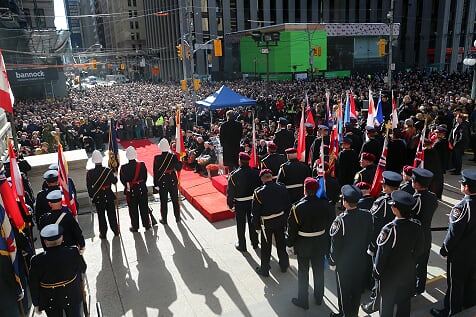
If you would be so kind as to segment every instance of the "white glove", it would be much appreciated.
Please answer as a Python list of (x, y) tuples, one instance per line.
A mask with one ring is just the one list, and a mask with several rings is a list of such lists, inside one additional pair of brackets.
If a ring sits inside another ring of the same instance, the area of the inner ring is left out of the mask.
[(235, 212), (235, 207), (230, 208), (231, 211), (234, 212)]
[(329, 268), (331, 271), (335, 271), (336, 270), (336, 266), (329, 266)]
[(85, 250), (85, 247), (81, 248), (79, 250), (80, 255), (83, 255)]
[(35, 314), (40, 315), (42, 314), (42, 312), (39, 307), (40, 306), (35, 306), (34, 309)]
[(257, 228), (256, 232), (259, 236), (261, 234), (261, 230), (258, 230)]
[(286, 247), (286, 251), (289, 256), (291, 256), (295, 254), (294, 248), (293, 246), (291, 247)]
[(440, 255), (441, 258), (445, 260), (447, 260), (447, 256), (444, 256)]

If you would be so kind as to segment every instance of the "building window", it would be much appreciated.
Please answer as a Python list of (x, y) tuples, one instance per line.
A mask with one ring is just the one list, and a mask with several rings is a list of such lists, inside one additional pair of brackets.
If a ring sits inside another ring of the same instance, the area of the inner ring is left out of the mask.
[(128, 11), (129, 15), (129, 19), (130, 18), (134, 15), (133, 14), (132, 12), (134, 11), (130, 10)]
[(134, 23), (132, 20), (130, 23), (130, 29), (134, 29)]
[(130, 8), (131, 4), (131, 0), (128, 0), (128, 5)]
[(132, 0), (133, 5), (134, 7), (137, 6), (137, 1), (136, 0)]
[(135, 44), (132, 44), (132, 50), (135, 50), (136, 48)]
[(40, 8), (38, 8), (34, 10), (35, 12), (35, 19), (36, 23), (35, 27), (42, 28), (46, 28), (46, 21), (44, 9)]
[(142, 45), (140, 43), (138, 46), (138, 50), (142, 50)]
[(140, 40), (140, 33), (136, 33), (136, 39), (139, 40)]
[(135, 33), (131, 33), (131, 40), (135, 40)]
[(138, 29), (139, 29), (139, 22), (137, 21), (135, 21), (135, 28)]
[(24, 13), (27, 25), (30, 27), (32, 26), (30, 10), (31, 9), (25, 8), (23, 9), (23, 13)]
[(133, 12), (133, 16), (136, 17), (138, 16), (137, 11), (138, 10), (134, 10)]

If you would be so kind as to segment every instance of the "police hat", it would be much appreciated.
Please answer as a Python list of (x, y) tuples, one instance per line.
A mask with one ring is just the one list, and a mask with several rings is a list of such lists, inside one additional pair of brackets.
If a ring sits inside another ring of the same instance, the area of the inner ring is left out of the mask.
[(58, 171), (56, 170), (49, 170), (44, 173), (43, 177), (48, 183), (52, 183), (57, 181), (58, 179)]
[(311, 129), (309, 130), (314, 129), (314, 125), (311, 123), (305, 123), (306, 130), (307, 129)]
[(318, 129), (327, 130), (329, 130), (329, 127), (325, 125), (318, 125)]
[(55, 163), (50, 164), (48, 168), (48, 170), (58, 170), (58, 163), (55, 162)]
[(351, 122), (347, 122), (346, 124), (345, 122), (345, 128), (353, 128), (354, 126)]
[(422, 168), (413, 168), (412, 173), (412, 179), (417, 182), (423, 187), (428, 187), (433, 177), (433, 173), (430, 171), (426, 169)]
[(409, 216), (413, 207), (416, 203), (416, 199), (410, 194), (407, 192), (400, 190), (396, 190), (391, 193), (391, 201), (388, 201), (389, 205), (393, 205), (399, 210), (401, 214), (405, 217)]
[(286, 118), (282, 117), (281, 116), (278, 120), (279, 123), (283, 125), (286, 125), (288, 121), (287, 120)]
[(345, 185), (341, 188), (341, 192), (344, 199), (349, 203), (353, 204), (357, 203), (362, 196), (362, 193), (360, 189), (353, 185)]
[(9, 165), (10, 163), (10, 159), (8, 156), (3, 162), (4, 165)]
[(62, 200), (62, 194), (61, 190), (53, 190), (47, 194), (46, 198), (48, 201), (49, 202), (53, 203), (58, 202)]
[(378, 131), (373, 127), (371, 126), (366, 126), (366, 128), (365, 128), (368, 134), (375, 133)]
[(343, 139), (343, 143), (346, 143), (352, 145), (352, 141), (353, 142), (351, 138), (347, 137), (344, 137)]
[(447, 133), (446, 132), (448, 131), (446, 127), (440, 125), (436, 127), (436, 129), (438, 133), (443, 132)]
[(474, 185), (476, 185), (476, 170), (470, 169), (466, 169), (461, 172), (461, 183), (462, 183), (473, 186)]
[(269, 176), (272, 176), (272, 171), (269, 169), (264, 169), (260, 171), (259, 176), (260, 178), (266, 175), (267, 174), (269, 174)]
[(399, 187), (402, 180), (402, 176), (399, 174), (395, 172), (391, 171), (384, 171), (383, 174), (383, 179), (382, 183), (383, 183), (389, 186), (395, 187)]
[(60, 238), (63, 232), (63, 227), (58, 224), (49, 224), (44, 227), (40, 232), (40, 237), (45, 240), (50, 241), (54, 241)]

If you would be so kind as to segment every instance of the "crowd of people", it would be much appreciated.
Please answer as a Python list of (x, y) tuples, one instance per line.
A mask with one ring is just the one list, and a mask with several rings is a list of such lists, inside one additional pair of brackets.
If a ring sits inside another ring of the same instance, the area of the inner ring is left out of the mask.
[[(227, 204), (235, 211), (238, 237), (237, 251), (247, 252), (245, 230), (247, 222), (252, 248), (261, 247), (261, 264), (255, 271), (263, 277), (269, 276), (272, 239), (276, 241), (281, 271), (286, 272), (289, 265), (288, 254), (297, 253), (299, 293), (291, 302), (304, 309), (309, 309), (307, 289), (310, 263), (314, 272), (314, 301), (322, 305), (324, 255), (338, 276), (339, 311), (331, 316), (357, 316), (362, 291), (366, 286), (372, 289), (371, 299), (361, 306), (365, 312), (380, 310), (381, 316), (393, 316), (394, 305), (401, 316), (409, 315), (411, 297), (424, 292), (431, 241), (431, 220), (442, 196), (444, 176), (447, 171), (462, 176), (461, 191), (467, 196), (451, 211), (449, 231), (439, 254), (448, 258), (448, 265), (459, 268), (461, 274), (450, 276), (444, 309), (431, 311), (434, 316), (450, 316), (474, 304), (474, 297), (464, 292), (475, 286), (474, 266), (465, 266), (461, 257), (476, 256), (470, 246), (475, 240), (475, 220), (469, 216), (472, 205), (471, 197), (476, 193), (476, 174), (472, 171), (462, 170), (462, 159), (465, 149), (476, 146), (476, 110), (469, 94), (469, 73), (425, 73), (413, 71), (395, 74), (394, 92), (386, 90), (379, 74), (337, 79), (317, 78), (311, 81), (276, 82), (270, 83), (244, 81), (202, 84), (198, 99), (207, 96), (225, 84), (239, 93), (257, 100), (257, 107), (213, 111), (187, 106), (176, 83), (131, 83), (74, 92), (67, 98), (55, 100), (25, 100), (15, 103), (15, 124), (20, 152), (23, 156), (55, 152), (58, 139), (66, 150), (85, 148), (96, 166), (86, 176), (88, 190), (99, 216), (100, 238), (105, 239), (109, 227), (115, 236), (119, 233), (111, 184), (121, 181), (124, 185), (131, 218), (130, 232), (138, 232), (139, 219), (146, 231), (154, 224), (147, 203), (146, 168), (131, 147), (126, 150), (127, 162), (119, 171), (102, 166), (102, 152), (111, 137), (111, 124), (117, 129), (117, 137), (122, 140), (159, 137), (161, 154), (154, 158), (154, 186), (161, 197), (161, 224), (167, 225), (167, 201), (170, 194), (176, 222), (180, 222), (176, 173), (185, 163), (200, 173), (210, 164), (218, 163), (217, 144), (223, 149), (223, 163), (230, 171), (227, 190)], [(78, 271), (84, 272), (86, 265), (71, 247), (78, 244), (77, 254), (84, 252), (85, 244), (81, 232), (61, 208), (57, 167), (43, 175), (48, 186), (36, 199), (36, 214), (43, 246), (71, 256)], [(348, 91), (352, 91), (358, 115), (344, 124), (339, 153), (332, 153), (326, 93), (330, 92), (329, 104), (335, 117), (337, 104), (344, 102)], [(187, 154), (182, 163), (174, 153), (176, 109), (180, 111)], [(381, 125), (368, 126), (366, 121), (370, 86), (376, 103), (380, 99), (384, 120)], [(297, 143), (302, 107), (312, 117), (314, 124), (306, 123), (304, 160), (297, 157)], [(376, 198), (373, 181), (386, 137), (388, 146), (385, 171)], [(392, 120), (392, 96), (397, 101), (398, 126), (390, 130), (384, 122)], [(53, 313), (35, 298), (34, 305)], [(74, 278), (69, 272), (65, 272), (60, 281)], [(251, 169), (250, 162), (255, 155), (259, 163)], [(37, 257), (32, 268), (42, 261)], [(408, 242), (407, 236), (417, 237)], [(74, 308), (79, 305), (75, 297)]]

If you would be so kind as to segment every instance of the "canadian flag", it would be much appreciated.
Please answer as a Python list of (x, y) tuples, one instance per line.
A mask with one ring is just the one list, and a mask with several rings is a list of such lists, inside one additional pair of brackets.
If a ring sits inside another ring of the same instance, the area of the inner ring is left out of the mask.
[(0, 108), (2, 108), (6, 111), (12, 114), (13, 114), (13, 109), (14, 97), (9, 83), (5, 65), (2, 52), (0, 49), (0, 66), (2, 73), (0, 77)]

